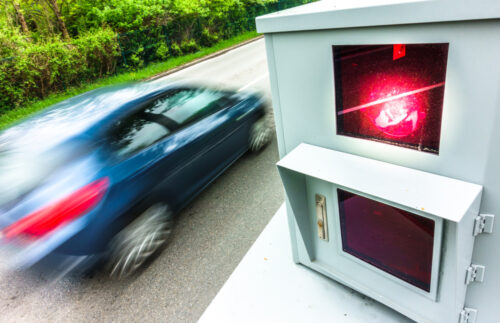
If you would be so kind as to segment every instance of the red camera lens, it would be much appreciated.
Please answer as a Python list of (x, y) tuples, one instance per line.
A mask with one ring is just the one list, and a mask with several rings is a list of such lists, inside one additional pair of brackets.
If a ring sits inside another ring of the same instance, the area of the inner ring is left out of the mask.
[(448, 48), (448, 44), (399, 44), (391, 45), (333, 46), (336, 99), (337, 134), (384, 142), (409, 148), (435, 153), (439, 152), (440, 133)]

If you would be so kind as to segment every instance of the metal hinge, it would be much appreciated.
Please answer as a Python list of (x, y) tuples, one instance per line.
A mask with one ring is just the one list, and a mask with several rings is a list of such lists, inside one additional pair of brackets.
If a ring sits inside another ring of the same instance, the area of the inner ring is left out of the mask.
[(494, 215), (490, 214), (479, 214), (475, 219), (473, 235), (476, 236), (479, 234), (484, 233), (492, 233), (493, 229), (494, 217)]
[(467, 268), (466, 272), (466, 276), (465, 283), (467, 285), (472, 282), (483, 282), (484, 278), (485, 268), (485, 266), (481, 265), (472, 264)]
[(477, 309), (469, 308), (465, 308), (460, 312), (460, 316), (459, 323), (475, 323), (476, 321), (477, 313)]

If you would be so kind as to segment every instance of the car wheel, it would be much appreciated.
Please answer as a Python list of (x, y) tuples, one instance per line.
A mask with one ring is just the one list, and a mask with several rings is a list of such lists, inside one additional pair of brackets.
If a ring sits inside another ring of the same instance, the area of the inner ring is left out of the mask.
[(173, 215), (169, 207), (164, 204), (155, 204), (147, 209), (131, 223), (116, 235), (112, 242), (110, 248), (109, 267), (109, 275), (113, 278), (124, 278), (130, 276), (139, 269), (141, 265), (163, 245), (166, 243), (171, 234), (173, 226)]
[(251, 152), (256, 152), (262, 150), (265, 146), (271, 142), (273, 134), (273, 132), (271, 128), (268, 124), (266, 117), (262, 117), (254, 123), (251, 128), (249, 142)]

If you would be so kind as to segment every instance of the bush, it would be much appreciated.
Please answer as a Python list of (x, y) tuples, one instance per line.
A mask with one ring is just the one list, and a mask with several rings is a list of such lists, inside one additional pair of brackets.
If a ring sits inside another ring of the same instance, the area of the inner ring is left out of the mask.
[(160, 60), (164, 60), (168, 58), (169, 56), (169, 51), (168, 47), (166, 43), (162, 43), (157, 47), (156, 51), (156, 55)]
[(197, 44), (195, 40), (191, 39), (190, 41), (183, 41), (180, 46), (180, 47), (181, 50), (184, 54), (197, 52), (200, 48), (198, 44)]
[(105, 26), (121, 33), (139, 29), (160, 23), (168, 19), (170, 1), (164, 0), (108, 0), (104, 1), (90, 0), (75, 0), (68, 6), (62, 6), (61, 10), (69, 30), (75, 36), (90, 30), (95, 29)]
[(3, 113), (24, 102), (26, 89), (37, 85), (34, 83), (30, 84), (29, 79), (34, 79), (30, 77), (23, 81), (19, 81), (19, 74), (21, 74), (15, 61), (3, 61), (0, 65), (0, 113)]
[[(53, 14), (42, 1), (21, 2), (30, 31), (27, 35), (21, 34), (20, 28), (12, 23), (16, 18), (11, 6), (0, 6), (0, 114), (6, 111), (27, 103), (27, 101), (46, 96), (50, 93), (63, 90), (67, 87), (90, 81), (114, 73), (120, 69), (140, 68), (150, 62), (199, 51), (200, 47), (209, 47), (220, 41), (254, 28), (254, 17), (278, 9), (276, 0), (77, 0), (61, 3), (61, 12), (72, 41), (61, 41), (59, 28)], [(311, 0), (290, 0), (290, 6)]]
[(86, 35), (69, 43), (56, 39), (50, 39), (42, 43), (25, 43), (23, 48), (18, 48), (12, 59), (3, 61), (0, 65), (0, 113), (12, 109), (25, 103), (30, 99), (36, 97), (41, 98), (52, 92), (64, 90), (68, 86), (75, 85), (85, 81), (95, 79), (114, 72), (117, 60), (118, 48), (115, 34), (107, 28)]
[(128, 61), (127, 60), (128, 67), (135, 68), (139, 68), (143, 66), (144, 65), (144, 61), (141, 56), (143, 55), (140, 55), (144, 52), (144, 48), (143, 47), (139, 47), (136, 52), (130, 55)]
[(100, 78), (100, 77), (114, 73), (116, 67), (119, 50), (115, 32), (110, 29), (103, 29), (96, 32), (89, 32), (72, 42), (80, 54), (84, 57), (85, 71), (85, 78), (89, 79)]
[(170, 52), (172, 56), (178, 56), (182, 54), (181, 48), (180, 48), (178, 44), (174, 43), (171, 45)]
[(213, 45), (219, 41), (219, 37), (215, 34), (210, 32), (208, 29), (209, 28), (204, 28), (200, 36), (199, 44), (204, 47), (209, 47)]

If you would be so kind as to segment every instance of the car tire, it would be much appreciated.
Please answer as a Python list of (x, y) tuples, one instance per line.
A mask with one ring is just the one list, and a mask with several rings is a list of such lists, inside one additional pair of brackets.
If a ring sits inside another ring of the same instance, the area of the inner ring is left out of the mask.
[(252, 152), (256, 152), (260, 151), (268, 145), (271, 141), (273, 136), (273, 132), (271, 128), (268, 123), (266, 116), (262, 117), (253, 124), (250, 131), (249, 144), (250, 149)]
[(166, 204), (160, 203), (153, 205), (147, 209), (132, 222), (115, 236), (110, 245), (110, 253), (107, 267), (110, 277), (120, 279), (128, 277), (135, 273), (144, 263), (148, 259), (166, 243), (171, 235), (174, 222), (173, 213)]

